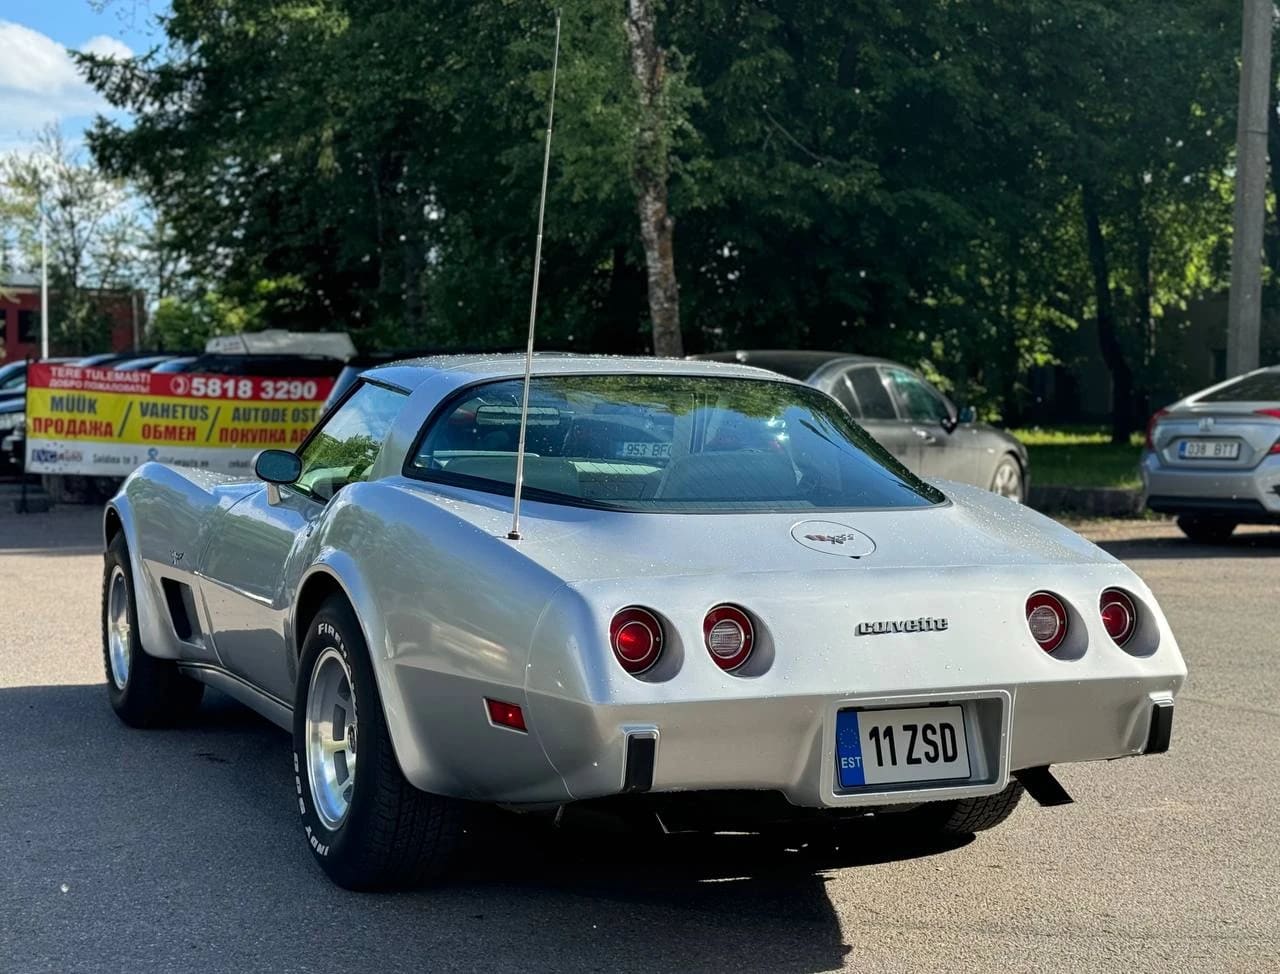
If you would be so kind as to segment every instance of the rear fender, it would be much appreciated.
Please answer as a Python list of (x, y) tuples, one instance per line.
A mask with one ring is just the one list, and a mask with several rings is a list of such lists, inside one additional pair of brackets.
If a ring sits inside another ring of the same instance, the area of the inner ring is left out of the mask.
[(330, 505), (301, 555), (306, 564), (289, 613), (290, 642), (297, 652), (309, 623), (299, 605), (314, 606), (307, 587), (314, 584), (337, 585), (356, 613), (368, 651), (394, 752), (406, 780), (423, 791), (460, 798), (505, 801), (563, 800), (566, 796), (560, 778), (549, 765), (532, 719), (526, 733), (493, 726), (485, 710), (486, 697), (528, 709), (523, 684), (535, 623), (561, 580), (513, 552), (505, 539), (493, 539), (414, 493), (374, 483), (349, 485)]

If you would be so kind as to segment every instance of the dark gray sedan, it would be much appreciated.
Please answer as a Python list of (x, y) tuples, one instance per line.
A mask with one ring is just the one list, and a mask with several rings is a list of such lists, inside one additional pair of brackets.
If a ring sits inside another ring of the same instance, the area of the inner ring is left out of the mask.
[(946, 479), (976, 485), (1020, 502), (1025, 500), (1028, 483), (1028, 461), (1025, 447), (1014, 437), (987, 424), (976, 422), (972, 408), (957, 409), (951, 401), (913, 370), (895, 361), (835, 352), (788, 350), (740, 350), (697, 355), (692, 358), (740, 363), (767, 369), (805, 382), (835, 397), (868, 432), (912, 471), (925, 478)]

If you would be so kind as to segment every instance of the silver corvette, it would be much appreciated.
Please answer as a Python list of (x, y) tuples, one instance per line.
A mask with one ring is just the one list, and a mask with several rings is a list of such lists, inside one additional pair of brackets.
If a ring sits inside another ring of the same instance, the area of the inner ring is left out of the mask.
[(1164, 752), (1170, 743), (1173, 701), (1187, 670), (1153, 594), (1129, 569), (1068, 530), (1018, 504), (974, 487), (919, 481), (818, 390), (747, 366), (670, 360), (535, 356), (528, 402), (521, 530), (513, 531), (512, 510), (522, 409), (522, 357), (434, 358), (370, 369), (296, 452), (262, 452), (252, 481), (146, 464), (106, 507), (103, 624), (108, 697), (124, 722), (143, 727), (183, 718), (210, 684), (291, 730), (300, 821), (313, 855), (333, 880), (352, 889), (412, 884), (439, 874), (455, 853), (474, 813), (486, 804), (553, 814), (611, 807), (672, 829), (737, 827), (897, 813), (919, 828), (971, 833), (1000, 823), (1026, 791), (1043, 805), (1070, 801), (1049, 766)]

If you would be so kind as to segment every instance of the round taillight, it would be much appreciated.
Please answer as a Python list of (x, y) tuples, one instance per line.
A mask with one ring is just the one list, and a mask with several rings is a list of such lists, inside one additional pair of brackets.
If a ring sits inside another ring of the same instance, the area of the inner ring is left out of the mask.
[(721, 605), (711, 609), (704, 619), (703, 627), (705, 644), (714, 662), (724, 671), (733, 671), (742, 666), (750, 656), (754, 645), (754, 627), (750, 618), (744, 610), (732, 605)]
[(1045, 652), (1053, 652), (1062, 642), (1067, 634), (1068, 618), (1065, 607), (1059, 598), (1047, 592), (1037, 592), (1029, 597), (1026, 604), (1027, 623), (1034, 639)]
[(611, 645), (620, 665), (629, 673), (637, 675), (649, 670), (657, 661), (661, 654), (663, 645), (663, 630), (657, 618), (648, 610), (637, 607), (629, 607), (621, 610), (613, 617), (610, 627)]
[(1116, 589), (1108, 589), (1101, 594), (1099, 603), (1101, 619), (1108, 634), (1118, 646), (1124, 646), (1132, 637), (1137, 626), (1137, 614), (1133, 600), (1127, 593)]

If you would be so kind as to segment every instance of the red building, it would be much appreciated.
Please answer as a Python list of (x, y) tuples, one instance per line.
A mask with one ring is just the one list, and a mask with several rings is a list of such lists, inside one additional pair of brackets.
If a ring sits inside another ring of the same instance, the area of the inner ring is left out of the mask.
[[(40, 281), (37, 275), (8, 272), (1, 272), (0, 277), (0, 361), (39, 357), (41, 350), (41, 296)], [(142, 292), (125, 289), (109, 289), (89, 291), (90, 297), (111, 320), (110, 351), (124, 351), (137, 346), (145, 322)], [(50, 334), (50, 354), (78, 354), (87, 350), (59, 348), (56, 333)], [(56, 293), (50, 290), (50, 307), (56, 309)]]

